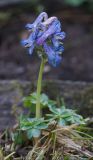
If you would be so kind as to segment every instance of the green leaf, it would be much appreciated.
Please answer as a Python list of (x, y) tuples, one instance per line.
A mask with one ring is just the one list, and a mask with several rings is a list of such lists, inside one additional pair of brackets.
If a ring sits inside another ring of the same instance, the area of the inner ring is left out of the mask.
[(56, 104), (56, 102), (52, 100), (48, 100), (48, 107), (55, 106)]
[(35, 137), (39, 137), (41, 133), (42, 132), (38, 129), (32, 129), (32, 136)]
[(26, 107), (30, 109), (31, 113), (35, 113), (36, 107), (35, 108), (36, 100), (31, 97), (33, 96), (27, 96), (29, 97), (25, 97), (23, 100), (23, 104), (25, 108)]
[(36, 127), (39, 129), (45, 129), (49, 126), (47, 124), (43, 123), (40, 124)]
[(59, 108), (61, 108), (61, 110), (65, 110), (66, 109), (65, 105), (63, 105)]
[(60, 126), (66, 126), (66, 121), (63, 119), (59, 119), (58, 124)]
[(32, 130), (27, 130), (27, 135), (28, 139), (31, 139), (33, 137), (32, 132)]
[(50, 119), (50, 121), (55, 120), (57, 121), (59, 125), (64, 126), (64, 125), (77, 124), (85, 124), (83, 117), (75, 113), (75, 110), (65, 108), (65, 105), (64, 105), (59, 108), (58, 108), (54, 105), (50, 105), (49, 108), (52, 113), (53, 114), (47, 114), (46, 117), (47, 115)]
[(55, 106), (50, 105), (49, 108), (50, 111), (55, 114), (59, 114), (59, 112)]
[(24, 143), (25, 140), (24, 137), (23, 133), (21, 131), (17, 131), (17, 132), (11, 134), (12, 140), (16, 143), (14, 144), (19, 144), (19, 145)]
[(22, 129), (20, 130), (24, 130), (23, 131), (31, 129), (31, 126), (24, 126), (20, 128)]
[[(25, 97), (23, 100), (24, 107), (27, 107), (31, 109), (29, 110), (33, 113), (35, 113), (37, 100), (37, 96), (35, 92), (33, 93), (29, 96)], [(43, 94), (41, 94), (40, 97), (41, 108), (44, 108), (48, 106), (48, 102), (49, 100), (47, 95)]]
[(40, 101), (43, 106), (46, 106), (48, 103), (48, 96), (45, 94), (41, 94)]
[(25, 107), (31, 107), (31, 101), (30, 103), (31, 98), (32, 97), (28, 96), (24, 98), (23, 99), (23, 103)]
[(21, 117), (20, 120), (19, 126), (20, 124), (19, 128), (20, 126), (20, 131), (24, 131), (27, 135), (27, 136), (30, 140), (32, 137), (39, 137), (41, 132), (41, 129), (44, 129), (48, 127), (48, 125), (43, 121), (45, 121), (44, 118), (38, 118), (40, 119), (36, 118), (33, 118)]
[(37, 95), (35, 91), (34, 93), (32, 93), (30, 97), (31, 97), (31, 103), (36, 104), (37, 99)]

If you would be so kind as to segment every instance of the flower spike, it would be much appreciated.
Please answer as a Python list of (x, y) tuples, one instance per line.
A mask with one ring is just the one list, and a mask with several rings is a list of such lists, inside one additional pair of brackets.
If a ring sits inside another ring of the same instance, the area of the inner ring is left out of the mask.
[[(32, 54), (35, 47), (36, 47), (39, 52), (37, 52), (41, 55), (39, 57), (46, 57), (49, 63), (50, 64), (55, 67), (59, 65), (62, 59), (61, 54), (62, 54), (64, 50), (63, 44), (62, 40), (63, 41), (66, 35), (65, 36), (65, 32), (61, 31), (61, 24), (57, 17), (52, 17), (48, 18), (48, 16), (46, 12), (42, 12), (36, 19), (32, 24), (28, 24), (27, 23), (26, 28), (29, 32), (29, 34), (28, 38), (21, 41), (22, 46), (26, 47), (28, 50), (30, 55)], [(45, 56), (43, 55), (44, 53), (40, 53), (41, 48), (45, 52)]]

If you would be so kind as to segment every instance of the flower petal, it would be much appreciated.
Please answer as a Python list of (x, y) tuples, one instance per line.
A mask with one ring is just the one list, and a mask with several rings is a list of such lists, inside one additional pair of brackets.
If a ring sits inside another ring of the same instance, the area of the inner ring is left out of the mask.
[(48, 18), (48, 16), (46, 12), (42, 12), (37, 18), (34, 23), (37, 24), (43, 21), (46, 21)]
[(64, 49), (63, 45), (60, 43), (61, 42), (53, 37), (52, 39), (53, 47), (54, 45), (54, 50), (59, 54), (61, 54), (64, 50)]
[(50, 46), (45, 43), (44, 44), (44, 48), (45, 52), (48, 57), (48, 61), (52, 66), (57, 67), (60, 63), (62, 59), (61, 56), (56, 53), (51, 46)]
[(34, 22), (35, 23), (29, 24), (28, 24), (24, 27), (26, 27), (26, 29), (30, 30), (34, 30), (37, 26), (38, 24), (44, 20), (45, 22), (48, 18), (48, 16), (46, 12), (42, 12), (36, 19)]
[(42, 45), (47, 38), (49, 37), (53, 34), (54, 34), (59, 31), (60, 33), (61, 28), (60, 26), (60, 22), (57, 20), (55, 21), (51, 24), (47, 30), (48, 31), (45, 31), (43, 35), (39, 38), (38, 37), (37, 43), (38, 45)]
[(34, 24), (26, 24), (25, 28), (28, 30), (32, 30), (34, 26)]
[(48, 60), (50, 64), (54, 67), (60, 66), (58, 65), (61, 63), (62, 57), (56, 54), (54, 55), (51, 56), (51, 58), (50, 56)]
[(21, 42), (21, 45), (26, 47), (28, 44), (28, 40), (27, 39), (25, 40), (21, 40), (20, 44)]
[(41, 22), (41, 26), (46, 26), (44, 27), (51, 25), (51, 23), (57, 20), (57, 17), (51, 17), (49, 18), (45, 21), (42, 23)]
[(29, 48), (29, 54), (31, 55), (33, 52), (34, 48), (34, 44), (30, 47)]
[(57, 51), (59, 54), (64, 52), (64, 46), (62, 45), (60, 45), (58, 49), (57, 47)]
[(34, 44), (37, 34), (35, 31), (34, 33), (31, 33), (28, 38), (28, 39), (23, 40), (21, 41), (21, 45), (26, 47), (30, 47)]
[(66, 36), (65, 32), (58, 32), (53, 36), (57, 39), (63, 40)]

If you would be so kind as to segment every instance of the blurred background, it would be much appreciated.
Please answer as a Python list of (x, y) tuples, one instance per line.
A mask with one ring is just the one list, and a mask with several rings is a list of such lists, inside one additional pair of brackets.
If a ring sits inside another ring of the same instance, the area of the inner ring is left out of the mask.
[(44, 71), (44, 78), (51, 79), (67, 80), (82, 81), (93, 81), (93, 0), (44, 0), (46, 1), (40, 0), (0, 0), (0, 79), (6, 80), (9, 79), (36, 80), (37, 78), (38, 70), (40, 62), (40, 59), (34, 54), (30, 57), (25, 49), (20, 45), (20, 41), (25, 33), (25, 24), (33, 22), (39, 13), (43, 11), (47, 12), (49, 16), (57, 16), (62, 24), (62, 30), (66, 32), (66, 38), (64, 41), (65, 50), (63, 54), (63, 60), (61, 66), (57, 68), (53, 68), (47, 64)]

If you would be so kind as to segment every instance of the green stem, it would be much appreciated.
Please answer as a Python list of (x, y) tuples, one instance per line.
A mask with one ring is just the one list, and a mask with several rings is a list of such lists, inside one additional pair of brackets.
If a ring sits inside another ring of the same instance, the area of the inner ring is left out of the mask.
[(36, 118), (40, 118), (41, 117), (41, 113), (40, 102), (40, 98), (41, 90), (42, 84), (41, 86), (42, 82), (42, 77), (45, 63), (45, 60), (42, 58), (40, 69), (38, 78), (37, 87), (37, 97), (36, 110)]

